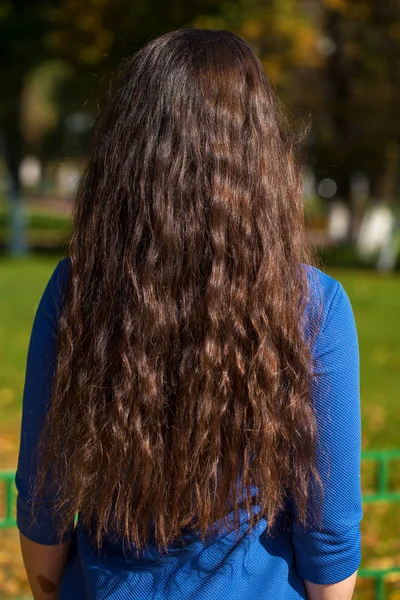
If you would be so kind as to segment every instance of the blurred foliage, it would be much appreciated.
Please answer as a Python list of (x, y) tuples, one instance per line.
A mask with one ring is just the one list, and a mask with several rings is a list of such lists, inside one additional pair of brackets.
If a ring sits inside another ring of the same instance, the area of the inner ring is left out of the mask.
[(11, 138), (16, 144), (20, 132), (20, 154), (29, 150), (45, 159), (86, 154), (90, 144), (90, 132), (68, 132), (68, 116), (80, 111), (92, 118), (110, 86), (110, 78), (122, 59), (135, 51), (148, 39), (165, 31), (188, 26), (231, 29), (244, 37), (254, 48), (286, 106), (306, 124), (311, 120), (312, 128), (308, 141), (308, 156), (319, 177), (330, 177), (338, 183), (338, 196), (350, 199), (350, 177), (355, 171), (367, 173), (371, 181), (373, 196), (393, 200), (399, 196), (400, 124), (397, 114), (400, 97), (400, 0), (258, 0), (195, 0), (189, 3), (182, 0), (138, 0), (134, 3), (127, 0), (58, 0), (34, 2), (27, 0), (0, 0), (0, 71), (6, 84), (0, 98), (0, 126), (6, 139)]
[[(348, 244), (344, 244), (339, 246), (321, 247), (317, 248), (317, 254), (321, 263), (328, 268), (332, 267), (336, 267), (368, 269), (375, 268), (379, 257), (379, 252), (374, 252), (365, 259), (361, 259), (354, 246)], [(400, 269), (400, 254), (397, 259), (396, 270)]]
[(202, 26), (233, 29), (246, 38), (258, 53), (285, 103), (307, 120), (312, 113), (312, 135), (309, 141), (310, 161), (321, 177), (331, 177), (338, 183), (339, 195), (345, 198), (349, 196), (350, 175), (356, 171), (366, 172), (372, 181), (372, 194), (392, 200), (399, 196), (399, 180), (398, 176), (400, 123), (397, 113), (400, 99), (400, 72), (398, 67), (400, 55), (400, 1), (354, 0), (324, 0), (320, 2), (295, 0), (264, 1), (260, 0), (233, 0), (221, 3), (220, 13), (216, 19), (206, 15), (197, 17), (195, 24)]

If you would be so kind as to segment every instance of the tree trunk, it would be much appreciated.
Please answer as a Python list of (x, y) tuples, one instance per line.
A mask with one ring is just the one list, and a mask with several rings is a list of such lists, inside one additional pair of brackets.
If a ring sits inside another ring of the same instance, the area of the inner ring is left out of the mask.
[(9, 219), (10, 233), (8, 247), (9, 254), (15, 256), (26, 255), (28, 248), (26, 237), (26, 218), (22, 196), (22, 188), (20, 176), (20, 167), (23, 156), (23, 146), (24, 144), (21, 129), (22, 87), (21, 85), (15, 96), (14, 102), (10, 103), (5, 122), (4, 130), (5, 152), (5, 158), (9, 179), (8, 191), (9, 211)]
[(327, 10), (325, 17), (325, 30), (328, 37), (334, 44), (335, 49), (327, 62), (326, 74), (327, 78), (327, 87), (330, 91), (328, 103), (334, 135), (334, 146), (335, 164), (337, 168), (334, 178), (337, 184), (338, 196), (349, 206), (351, 223), (350, 230), (350, 241), (354, 243), (356, 235), (356, 208), (352, 202), (350, 181), (351, 175), (351, 168), (352, 138), (352, 121), (347, 108), (350, 95), (351, 66), (348, 59), (345, 55), (345, 37), (343, 17), (336, 10)]

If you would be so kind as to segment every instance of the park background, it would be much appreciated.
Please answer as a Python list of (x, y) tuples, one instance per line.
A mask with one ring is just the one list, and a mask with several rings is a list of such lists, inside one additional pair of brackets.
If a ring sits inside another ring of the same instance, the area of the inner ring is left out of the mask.
[[(399, 235), (400, 183), (400, 0), (134, 0), (62, 0), (58, 1), (0, 0), (0, 313), (0, 469), (16, 470), (26, 355), (34, 314), (48, 278), (63, 253), (70, 231), (70, 217), (76, 184), (89, 153), (93, 118), (107, 93), (117, 65), (150, 38), (181, 26), (229, 29), (243, 36), (252, 45), (287, 109), (295, 116), (300, 128), (310, 127), (306, 140), (307, 167), (304, 179), (305, 212), (309, 230), (324, 270), (343, 284), (351, 300), (358, 328), (361, 362), (362, 451), (400, 448), (400, 280)], [(400, 503), (383, 501), (364, 505), (362, 568), (400, 568)], [(29, 597), (15, 526), (0, 529), (0, 599)], [(362, 475), (363, 494), (372, 495), (378, 484), (377, 464), (364, 460)], [(379, 593), (373, 580), (358, 578), (355, 599), (372, 600)], [(400, 572), (385, 577), (385, 599), (400, 600)], [(399, 458), (390, 461), (388, 484), (390, 492), (400, 488)], [(4, 489), (0, 491), (0, 505), (4, 515), (6, 501)]]

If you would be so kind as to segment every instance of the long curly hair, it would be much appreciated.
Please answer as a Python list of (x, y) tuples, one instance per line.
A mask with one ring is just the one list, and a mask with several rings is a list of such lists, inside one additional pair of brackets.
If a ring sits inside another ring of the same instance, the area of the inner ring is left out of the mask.
[(162, 552), (188, 528), (206, 538), (209, 531), (236, 528), (243, 509), (251, 527), (265, 516), (268, 535), (291, 500), (300, 523), (307, 524), (307, 510), (315, 485), (322, 487), (316, 460), (317, 425), (310, 391), (313, 377), (312, 341), (317, 331), (317, 317), (305, 326), (310, 284), (305, 266), (314, 261), (304, 226), (301, 139), (279, 101), (258, 58), (244, 39), (229, 31), (184, 28), (153, 38), (123, 64), (116, 83), (95, 122), (92, 154), (78, 187), (68, 251), (70, 270), (57, 336), (57, 359), (49, 411), (43, 431), (35, 496), (42, 496), (50, 479), (57, 482), (57, 508), (61, 516), (61, 534), (77, 513), (100, 549), (104, 532), (112, 531), (140, 551), (152, 540)]

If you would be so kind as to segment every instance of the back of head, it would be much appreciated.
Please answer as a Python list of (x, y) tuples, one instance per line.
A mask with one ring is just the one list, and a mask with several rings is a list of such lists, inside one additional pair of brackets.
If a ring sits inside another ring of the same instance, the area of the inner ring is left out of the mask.
[[(71, 265), (70, 278), (60, 323), (58, 357), (39, 491), (50, 468), (60, 482), (60, 504), (66, 525), (78, 510), (84, 523), (96, 516), (96, 540), (110, 527), (141, 549), (152, 531), (159, 546), (165, 548), (187, 526), (205, 533), (233, 509), (236, 523), (239, 505), (247, 509), (251, 521), (266, 515), (270, 532), (289, 495), (294, 499), (301, 519), (305, 514), (310, 476), (318, 476), (315, 469), (315, 422), (309, 395), (312, 365), (310, 346), (301, 329), (309, 286), (302, 263), (310, 261), (304, 232), (301, 180), (295, 137), (255, 54), (243, 39), (226, 30), (182, 29), (154, 38), (125, 63), (116, 89), (96, 121), (93, 152), (79, 186), (74, 213), (73, 233), (68, 250)], [(251, 510), (254, 503), (262, 508), (257, 515)]]

